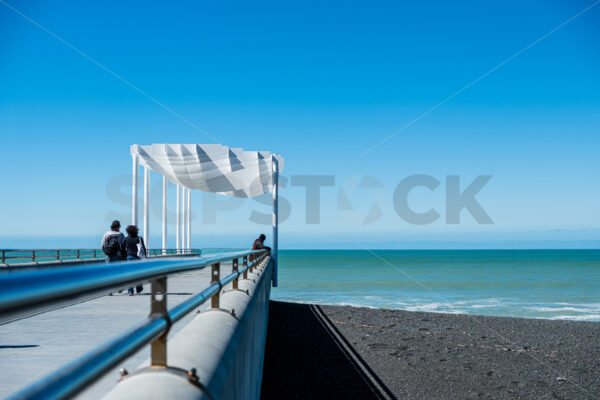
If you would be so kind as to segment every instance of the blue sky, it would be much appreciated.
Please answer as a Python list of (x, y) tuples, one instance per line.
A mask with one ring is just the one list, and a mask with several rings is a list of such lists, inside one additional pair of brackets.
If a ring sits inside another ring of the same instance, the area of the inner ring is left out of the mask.
[[(551, 246), (598, 246), (600, 235), (600, 187), (598, 183), (600, 132), (600, 4), (595, 6), (360, 158), (364, 151), (586, 8), (592, 1), (543, 1), (377, 2), (181, 2), (176, 4), (140, 2), (8, 1), (10, 5), (202, 129), (197, 130), (0, 2), (0, 113), (2, 192), (0, 199), (0, 247), (34, 247), (39, 237), (58, 238), (53, 244), (68, 246), (74, 238), (100, 236), (111, 217), (128, 218), (127, 174), (131, 174), (130, 143), (214, 143), (205, 131), (225, 145), (278, 152), (287, 160), (284, 175), (334, 175), (335, 186), (322, 188), (320, 224), (305, 224), (305, 189), (288, 185), (280, 194), (290, 203), (291, 214), (281, 227), (281, 247), (313, 246), (333, 247), (358, 241), (374, 248), (398, 241), (400, 248), (414, 242), (459, 242), (472, 247), (502, 243), (547, 243)], [(402, 179), (415, 174), (431, 175), (443, 183), (434, 193), (419, 187), (408, 197), (414, 210), (423, 211), (433, 207), (444, 216), (444, 183), (446, 175), (459, 175), (465, 186), (480, 174), (494, 176), (476, 197), (495, 224), (478, 225), (465, 210), (458, 225), (446, 225), (442, 219), (426, 226), (412, 226), (398, 217), (392, 205), (393, 190)], [(249, 221), (251, 211), (270, 212), (267, 206), (251, 200), (242, 203), (194, 193), (194, 243), (232, 246), (266, 228)], [(369, 175), (381, 182), (383, 189), (350, 194), (356, 213), (342, 213), (337, 206), (338, 193), (360, 175)], [(380, 206), (383, 217), (366, 226), (360, 223), (374, 202)], [(214, 213), (202, 211), (211, 201), (231, 210)], [(157, 217), (151, 220), (152, 237), (161, 231)], [(169, 193), (173, 210), (174, 191)]]

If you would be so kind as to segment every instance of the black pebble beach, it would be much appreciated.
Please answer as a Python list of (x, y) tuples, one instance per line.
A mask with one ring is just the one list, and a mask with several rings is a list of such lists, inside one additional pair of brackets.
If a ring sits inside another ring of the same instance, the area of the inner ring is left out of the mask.
[(271, 301), (262, 390), (262, 399), (319, 398), (375, 399), (388, 398), (411, 399), (600, 399), (600, 323), (460, 315), (340, 306), (316, 306)]

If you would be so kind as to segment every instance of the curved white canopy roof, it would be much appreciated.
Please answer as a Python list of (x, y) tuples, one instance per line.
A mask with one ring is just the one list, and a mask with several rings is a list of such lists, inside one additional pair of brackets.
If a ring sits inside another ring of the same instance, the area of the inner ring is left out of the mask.
[(280, 173), (284, 166), (284, 161), (281, 156), (262, 151), (245, 151), (240, 148), (231, 148), (218, 144), (154, 144), (150, 145), (131, 145), (131, 156), (138, 156), (141, 164), (166, 177), (172, 182), (194, 190), (199, 190), (227, 195), (235, 197), (255, 197), (272, 191), (273, 183), (273, 168), (272, 157), (277, 159)]

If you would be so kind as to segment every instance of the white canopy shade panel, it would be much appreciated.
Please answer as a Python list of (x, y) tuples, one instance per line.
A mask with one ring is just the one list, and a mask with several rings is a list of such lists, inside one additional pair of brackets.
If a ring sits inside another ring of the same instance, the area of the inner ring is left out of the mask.
[(172, 182), (193, 190), (200, 190), (240, 198), (254, 197), (273, 191), (273, 156), (277, 160), (280, 173), (283, 169), (284, 161), (282, 157), (266, 151), (246, 151), (241, 148), (231, 148), (218, 144), (153, 144), (149, 145), (131, 145), (131, 152), (132, 156), (139, 159), (139, 163), (166, 177)]

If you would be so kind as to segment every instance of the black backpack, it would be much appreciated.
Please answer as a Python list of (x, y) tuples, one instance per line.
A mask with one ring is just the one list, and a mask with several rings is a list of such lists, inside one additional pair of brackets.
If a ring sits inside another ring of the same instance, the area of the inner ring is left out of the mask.
[(102, 248), (103, 252), (108, 256), (114, 256), (118, 254), (120, 247), (119, 243), (118, 238), (119, 235), (115, 234), (116, 235), (111, 235), (107, 238), (103, 247)]

